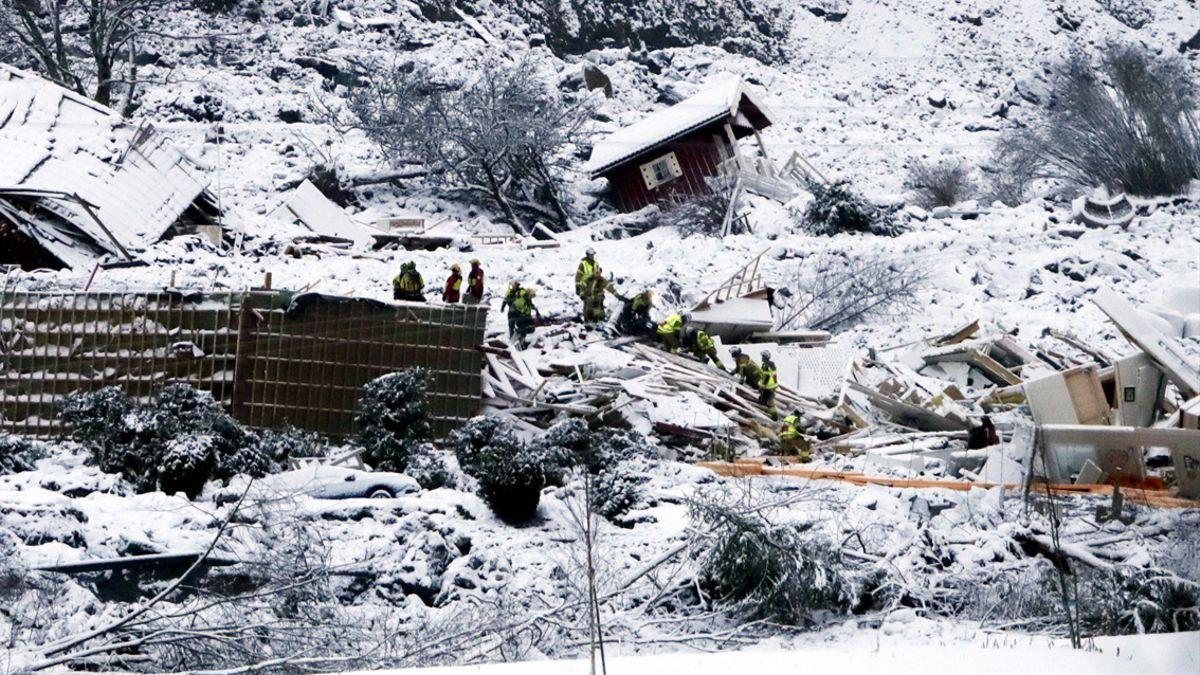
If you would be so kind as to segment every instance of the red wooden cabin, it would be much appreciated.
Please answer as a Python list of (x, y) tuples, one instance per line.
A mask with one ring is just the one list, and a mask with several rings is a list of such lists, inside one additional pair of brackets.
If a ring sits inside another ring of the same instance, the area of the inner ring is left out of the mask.
[(631, 212), (671, 197), (700, 193), (706, 189), (708, 180), (730, 169), (730, 164), (738, 162), (737, 140), (754, 135), (765, 157), (759, 131), (771, 125), (771, 113), (739, 78), (710, 84), (694, 95), (670, 107), (653, 113), (636, 123), (608, 135), (594, 146), (586, 169), (592, 178), (607, 177), (618, 208), (623, 212)]

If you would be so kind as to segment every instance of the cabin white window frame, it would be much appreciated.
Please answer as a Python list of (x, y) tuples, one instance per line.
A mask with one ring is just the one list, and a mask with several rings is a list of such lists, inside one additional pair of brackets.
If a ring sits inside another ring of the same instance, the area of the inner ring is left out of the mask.
[(647, 190), (654, 190), (663, 185), (683, 176), (683, 172), (675, 152), (669, 152), (639, 166)]

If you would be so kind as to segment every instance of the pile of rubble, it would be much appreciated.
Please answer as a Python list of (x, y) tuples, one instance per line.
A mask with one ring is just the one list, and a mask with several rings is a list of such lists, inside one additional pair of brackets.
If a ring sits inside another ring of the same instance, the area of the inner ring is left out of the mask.
[[(539, 328), (535, 348), (519, 351), (498, 340), (488, 343), (483, 389), (489, 413), (509, 417), (528, 430), (544, 428), (563, 413), (630, 426), (679, 447), (699, 448), (708, 467), (728, 475), (772, 474), (913, 487), (1045, 486), (1048, 491), (1110, 495), (1156, 506), (1195, 506), (1200, 496), (1200, 370), (1180, 339), (1200, 336), (1200, 289), (1180, 289), (1153, 311), (1137, 309), (1108, 289), (1097, 292), (1093, 299), (1137, 351), (1121, 358), (1073, 334), (1048, 331), (1031, 345), (974, 321), (949, 334), (881, 353), (866, 353), (807, 335), (772, 332), (757, 307), (749, 310), (754, 326), (740, 325), (722, 305), (768, 303), (757, 276), (743, 274), (732, 279), (735, 293), (713, 293), (693, 312), (693, 319), (716, 336), (721, 362), (731, 364), (730, 350), (737, 347), (751, 354), (770, 353), (779, 370), (778, 417), (797, 412), (815, 460), (806, 465), (779, 452), (780, 423), (760, 404), (757, 392), (718, 367), (663, 350), (646, 339), (598, 337), (581, 327)], [(707, 321), (705, 311), (721, 316), (719, 321)]]

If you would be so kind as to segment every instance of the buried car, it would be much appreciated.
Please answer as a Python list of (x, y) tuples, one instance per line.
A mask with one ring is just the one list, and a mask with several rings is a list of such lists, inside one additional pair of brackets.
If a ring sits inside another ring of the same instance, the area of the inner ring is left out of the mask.
[(389, 472), (376, 472), (319, 464), (318, 463), (253, 480), (243, 475), (236, 477), (215, 496), (218, 504), (237, 502), (244, 493), (250, 499), (277, 499), (300, 495), (321, 499), (348, 499), (359, 498), (386, 499), (418, 492), (420, 488), (416, 480), (404, 474)]

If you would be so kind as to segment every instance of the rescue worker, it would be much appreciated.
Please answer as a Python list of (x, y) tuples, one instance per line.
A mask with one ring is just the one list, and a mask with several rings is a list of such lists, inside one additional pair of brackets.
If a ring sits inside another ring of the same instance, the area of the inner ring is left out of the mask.
[(801, 414), (800, 410), (794, 410), (791, 414), (784, 418), (779, 434), (780, 446), (781, 451), (786, 454), (797, 454), (802, 462), (807, 462), (811, 461), (810, 443), (800, 432), (800, 422)]
[(483, 298), (484, 288), (484, 274), (480, 260), (476, 259), (470, 260), (471, 268), (468, 274), (467, 287), (463, 300), (467, 304), (477, 304), (481, 302)]
[(603, 323), (606, 318), (606, 312), (604, 304), (604, 294), (607, 292), (616, 295), (611, 283), (600, 274), (600, 267), (596, 266), (596, 273), (592, 275), (585, 286), (583, 299), (584, 305), (583, 318), (585, 322), (594, 323)]
[(589, 299), (592, 288), (593, 278), (601, 274), (600, 268), (595, 259), (595, 250), (589, 247), (585, 252), (585, 256), (580, 262), (575, 275), (575, 286), (577, 295), (584, 304), (583, 316), (586, 322), (590, 308)]
[(763, 351), (761, 355), (762, 363), (760, 370), (761, 374), (759, 393), (759, 403), (765, 407), (772, 420), (778, 419), (778, 413), (775, 403), (776, 392), (779, 387), (777, 366), (773, 363), (769, 351)]
[(682, 342), (682, 332), (688, 320), (687, 315), (675, 314), (671, 314), (668, 318), (659, 325), (656, 331), (656, 336), (661, 345), (671, 353), (676, 353)]
[(421, 302), (425, 301), (423, 294), (424, 282), (416, 267), (415, 262), (410, 261), (402, 264), (400, 274), (393, 281), (393, 296), (395, 300)]
[[(764, 389), (763, 382), (764, 377), (761, 368), (746, 354), (739, 348), (735, 347), (730, 351), (735, 360), (735, 373), (741, 376), (743, 384), (754, 389), (759, 395), (759, 403), (768, 409), (768, 414), (774, 419), (778, 416), (774, 406), (774, 394), (773, 390)], [(763, 394), (769, 390), (771, 394)]]
[(512, 281), (500, 309), (508, 308), (508, 320), (509, 332), (519, 349), (525, 349), (527, 345), (527, 336), (534, 331), (534, 316), (541, 317), (533, 302), (536, 293), (534, 289), (527, 289), (521, 286), (519, 282)]
[(454, 263), (451, 267), (451, 274), (447, 280), (443, 291), (442, 298), (443, 302), (448, 303), (458, 303), (460, 300), (463, 281), (460, 265)]
[(719, 358), (714, 341), (706, 331), (698, 329), (693, 326), (689, 326), (684, 329), (684, 336), (683, 343), (690, 353), (702, 361), (710, 361), (719, 369), (726, 370)]
[(650, 319), (650, 312), (653, 306), (654, 300), (653, 290), (646, 290), (630, 299), (626, 299), (617, 320), (617, 328), (624, 335), (644, 335), (651, 332), (653, 325)]

